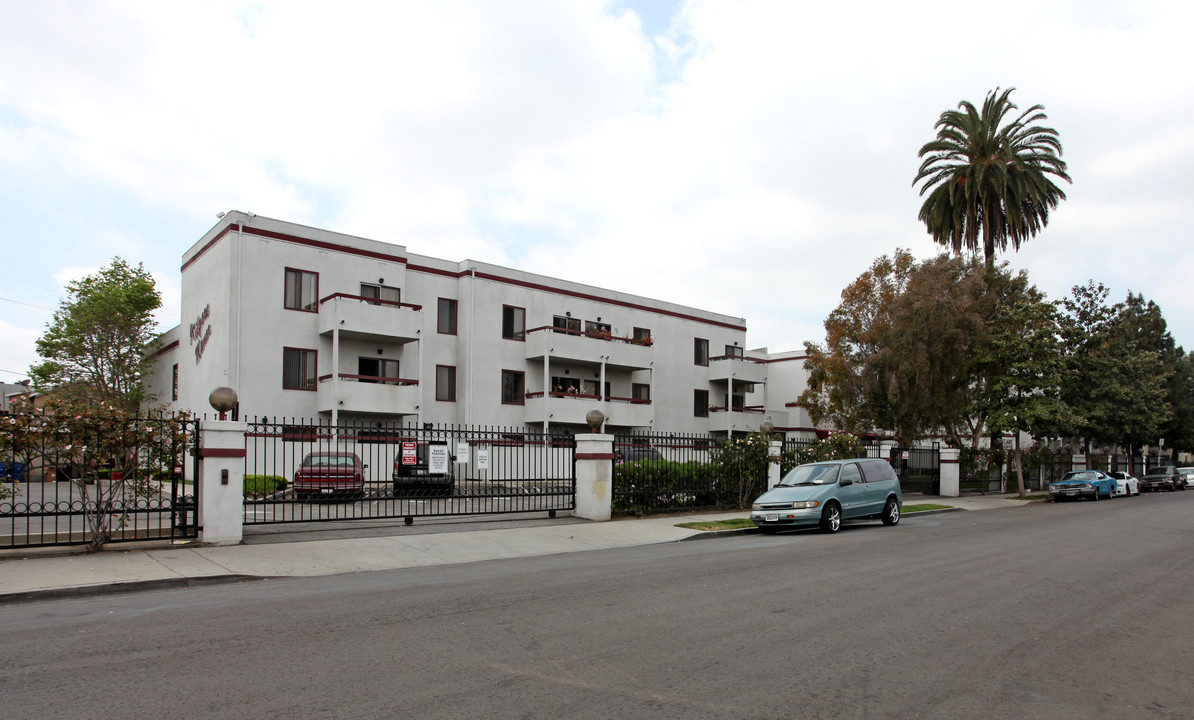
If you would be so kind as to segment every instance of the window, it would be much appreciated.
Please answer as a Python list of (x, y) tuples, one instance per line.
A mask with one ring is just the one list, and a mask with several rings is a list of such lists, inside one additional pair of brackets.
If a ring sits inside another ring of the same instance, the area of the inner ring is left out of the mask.
[(572, 395), (581, 394), (581, 381), (576, 378), (565, 377), (561, 376), (552, 376), (552, 393), (566, 393)]
[(316, 384), (317, 351), (308, 349), (284, 348), (283, 389), (316, 390)]
[(436, 372), (436, 401), (456, 402), (456, 366), (437, 365)]
[(581, 329), (581, 322), (579, 318), (573, 318), (565, 316), (553, 316), (553, 322), (554, 332), (561, 332), (572, 331), (579, 332)]
[(590, 321), (585, 321), (585, 332), (591, 336), (595, 336), (604, 339), (609, 339), (612, 335), (611, 327), (609, 323), (605, 323)]
[(399, 364), (398, 360), (380, 358), (360, 357), (358, 363), (358, 382), (397, 384), (399, 377)]
[(856, 463), (850, 463), (842, 465), (839, 477), (839, 482), (849, 480), (854, 483), (864, 482), (859, 467)]
[(521, 340), (525, 340), (525, 309), (520, 307), (508, 306), (503, 306), (502, 331), (502, 337), (506, 339)]
[(650, 385), (643, 383), (632, 383), (632, 401), (648, 403), (650, 402)]
[(730, 357), (734, 357), (739, 358), (743, 357), (743, 348), (735, 345), (725, 345), (725, 356)]
[(709, 364), (709, 345), (707, 339), (699, 338), (694, 338), (694, 364), (706, 366)]
[(520, 371), (502, 370), (502, 403), (521, 405), (525, 404), (525, 373)]
[(172, 368), (172, 401), (178, 401), (179, 374), (179, 364), (174, 364)]
[(736, 393), (731, 398), (723, 394), (723, 399), (725, 406), (730, 408), (734, 411), (739, 412), (744, 410), (745, 406), (745, 395)]
[[(599, 384), (597, 380), (585, 380), (583, 383), (583, 387), (582, 394), (591, 397), (599, 397)], [(610, 383), (606, 382), (604, 385), (604, 394), (601, 398), (608, 399), (610, 395)]]
[(442, 334), (449, 334), (453, 335), (457, 334), (457, 300), (445, 298), (438, 298), (438, 332)]
[(317, 304), (318, 284), (318, 274), (306, 271), (287, 268), (285, 272), (285, 291), (284, 308), (290, 309), (316, 312), (318, 308)]
[[(378, 285), (362, 283), (360, 286), (360, 293), (361, 297), (396, 303), (400, 303), (401, 299), (401, 292), (400, 288)], [(381, 304), (375, 302), (369, 304)]]
[(651, 346), (652, 344), (651, 330), (647, 328), (634, 327), (633, 332), (633, 339), (636, 344)]
[(694, 417), (708, 417), (709, 413), (709, 397), (708, 390), (694, 390)]

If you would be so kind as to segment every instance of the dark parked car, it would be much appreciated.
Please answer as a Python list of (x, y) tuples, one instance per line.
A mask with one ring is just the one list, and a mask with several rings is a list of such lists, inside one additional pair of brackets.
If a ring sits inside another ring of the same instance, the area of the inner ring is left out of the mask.
[(1174, 465), (1163, 465), (1149, 469), (1145, 475), (1140, 480), (1140, 487), (1142, 491), (1155, 491), (1166, 490), (1170, 491), (1185, 490), (1187, 485), (1187, 480)]
[[(392, 475), (393, 491), (396, 496), (406, 493), (423, 494), (430, 490), (447, 495), (454, 493), (454, 478), (452, 472), (455, 458), (449, 454), (447, 442), (439, 441), (426, 441), (404, 440), (399, 442), (399, 450), (395, 456)], [(432, 455), (440, 455), (440, 462), (445, 461), (446, 472), (434, 472), (440, 467), (432, 467)]]
[(363, 472), (366, 466), (362, 464), (360, 457), (354, 453), (346, 452), (327, 451), (309, 453), (295, 473), (293, 487), (296, 499), (314, 495), (329, 497), (354, 495), (364, 496), (364, 477)]

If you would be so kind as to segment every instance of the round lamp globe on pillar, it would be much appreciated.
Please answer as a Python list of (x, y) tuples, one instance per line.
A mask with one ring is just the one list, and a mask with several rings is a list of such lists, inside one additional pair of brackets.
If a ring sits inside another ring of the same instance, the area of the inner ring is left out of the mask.
[(760, 431), (766, 435), (771, 436), (774, 431), (774, 424), (769, 420), (762, 422), (760, 427)]
[(600, 432), (600, 428), (605, 420), (605, 415), (599, 410), (595, 409), (590, 411), (586, 415), (586, 421), (590, 427), (592, 432), (596, 433)]
[(220, 420), (226, 420), (226, 413), (235, 408), (238, 398), (236, 391), (229, 387), (222, 386), (214, 389), (209, 396), (209, 402), (214, 409), (218, 411)]

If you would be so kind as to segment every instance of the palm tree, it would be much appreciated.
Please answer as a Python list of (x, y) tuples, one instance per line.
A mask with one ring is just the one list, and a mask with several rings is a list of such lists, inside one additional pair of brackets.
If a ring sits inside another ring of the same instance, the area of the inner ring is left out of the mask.
[(1042, 106), (1036, 104), (1002, 127), (1005, 116), (1018, 107), (1008, 99), (1014, 87), (1002, 92), (997, 88), (986, 96), (981, 113), (968, 101), (961, 101), (957, 109), (943, 112), (936, 124), (937, 139), (922, 146), (917, 157), (925, 158), (913, 183), (924, 182), (919, 194), (929, 193), (918, 214), (936, 243), (950, 246), (958, 254), (964, 249), (978, 253), (980, 232), (986, 264), (993, 267), (995, 250), (1005, 251), (1009, 241), (1015, 250), (1047, 225), (1049, 211), (1067, 196), (1048, 176), (1055, 176), (1069, 182), (1058, 134), (1054, 129), (1034, 124), (1047, 119)]

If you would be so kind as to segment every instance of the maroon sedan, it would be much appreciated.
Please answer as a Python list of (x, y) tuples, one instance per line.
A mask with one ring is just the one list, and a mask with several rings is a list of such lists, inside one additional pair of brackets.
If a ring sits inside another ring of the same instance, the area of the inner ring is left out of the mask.
[(295, 473), (293, 487), (296, 498), (303, 498), (310, 495), (331, 496), (345, 496), (349, 495), (364, 496), (364, 480), (363, 471), (366, 466), (362, 464), (360, 457), (352, 452), (310, 452)]

